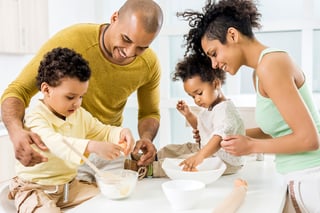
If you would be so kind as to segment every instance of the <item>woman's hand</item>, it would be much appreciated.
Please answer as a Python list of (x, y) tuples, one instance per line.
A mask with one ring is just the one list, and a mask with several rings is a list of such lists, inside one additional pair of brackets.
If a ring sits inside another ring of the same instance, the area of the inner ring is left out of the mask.
[(240, 135), (232, 135), (230, 136), (226, 136), (220, 144), (223, 149), (227, 152), (233, 155), (238, 156), (247, 155), (252, 153), (252, 147), (254, 142), (253, 142), (251, 138), (246, 136)]

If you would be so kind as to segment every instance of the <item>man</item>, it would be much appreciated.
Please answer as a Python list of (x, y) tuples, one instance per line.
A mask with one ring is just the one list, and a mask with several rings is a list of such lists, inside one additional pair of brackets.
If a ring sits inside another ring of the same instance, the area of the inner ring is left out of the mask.
[(132, 93), (137, 92), (137, 96), (139, 109), (138, 114), (138, 130), (140, 138), (136, 143), (133, 153), (137, 154), (140, 149), (143, 153), (137, 165), (148, 165), (154, 160), (156, 149), (152, 142), (157, 133), (159, 127), (160, 113), (159, 107), (160, 95), (159, 87), (160, 81), (160, 65), (155, 53), (148, 47), (160, 31), (163, 21), (163, 13), (158, 4), (151, 0), (127, 0), (121, 8), (111, 16), (110, 24), (78, 24), (65, 29), (59, 32), (45, 43), (34, 57), (15, 80), (8, 86), (1, 98), (1, 107), (2, 119), (7, 129), (15, 150), (15, 156), (24, 166), (32, 166), (48, 160), (31, 148), (30, 144), (34, 144), (42, 150), (47, 150), (40, 137), (36, 134), (23, 128), (23, 120), (25, 109), (29, 105), (31, 97), (38, 92), (35, 81), (39, 63), (44, 54), (56, 47), (64, 47), (72, 49), (81, 54), (89, 63), (92, 73), (87, 94), (83, 98), (83, 107), (105, 124), (116, 125), (121, 125), (123, 119), (122, 115), (127, 99)]

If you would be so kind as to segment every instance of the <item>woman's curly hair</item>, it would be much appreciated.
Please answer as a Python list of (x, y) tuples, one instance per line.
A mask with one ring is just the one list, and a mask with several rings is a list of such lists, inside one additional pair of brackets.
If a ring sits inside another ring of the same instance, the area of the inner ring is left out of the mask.
[(50, 86), (55, 87), (61, 85), (61, 79), (65, 77), (76, 78), (83, 82), (89, 80), (91, 73), (88, 63), (81, 55), (70, 49), (58, 47), (53, 49), (44, 55), (44, 57), (40, 63), (36, 80), (37, 86), (40, 91), (42, 82), (47, 82)]
[(255, 3), (251, 0), (221, 0), (217, 2), (214, 0), (207, 0), (207, 4), (203, 7), (202, 12), (197, 12), (190, 10), (183, 12), (177, 13), (177, 16), (189, 22), (190, 30), (184, 37), (186, 41), (185, 45), (187, 48), (185, 52), (185, 56), (194, 53), (204, 55), (201, 45), (201, 40), (205, 35), (209, 40), (218, 39), (223, 45), (226, 41), (226, 35), (228, 28), (233, 27), (235, 28), (244, 35), (250, 38), (254, 37), (252, 29), (255, 28), (259, 29), (261, 26), (259, 22), (261, 15), (258, 11)]
[(175, 73), (174, 71), (172, 79), (173, 81), (177, 81), (180, 79), (184, 82), (189, 79), (195, 76), (200, 76), (201, 80), (204, 82), (210, 82), (210, 83), (218, 79), (220, 80), (221, 84), (224, 84), (226, 76), (226, 72), (220, 69), (214, 69), (212, 68), (210, 59), (206, 56), (204, 56), (196, 54), (186, 56), (182, 61), (178, 62), (175, 68)]

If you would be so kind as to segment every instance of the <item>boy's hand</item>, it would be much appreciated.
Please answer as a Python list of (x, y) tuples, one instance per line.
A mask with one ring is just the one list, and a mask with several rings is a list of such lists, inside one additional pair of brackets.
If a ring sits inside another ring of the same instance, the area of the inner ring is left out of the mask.
[(128, 150), (128, 146), (127, 141), (123, 140), (121, 140), (121, 142), (120, 140), (118, 144), (121, 148), (121, 150), (126, 157), (129, 153)]
[(120, 141), (118, 143), (122, 150), (121, 150), (124, 154), (126, 156), (132, 152), (135, 144), (135, 141), (130, 130), (127, 128), (125, 128), (121, 131), (120, 136)]
[(113, 160), (119, 157), (122, 149), (119, 145), (108, 142), (92, 141), (90, 141), (87, 147), (88, 154), (89, 153), (95, 153), (101, 157), (107, 160)]

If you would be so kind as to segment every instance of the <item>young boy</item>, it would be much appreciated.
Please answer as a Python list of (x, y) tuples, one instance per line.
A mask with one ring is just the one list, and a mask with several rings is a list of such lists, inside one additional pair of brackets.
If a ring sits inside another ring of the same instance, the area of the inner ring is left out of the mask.
[(15, 199), (15, 204), (18, 212), (61, 212), (60, 208), (73, 206), (91, 198), (100, 192), (96, 185), (91, 185), (75, 180), (77, 173), (77, 169), (82, 162), (80, 157), (63, 142), (63, 140), (71, 145), (81, 153), (87, 156), (91, 153), (95, 153), (104, 158), (111, 160), (119, 157), (122, 151), (126, 156), (133, 150), (134, 144), (134, 139), (129, 129), (106, 125), (103, 124), (81, 107), (82, 100), (88, 88), (88, 84), (90, 76), (90, 69), (87, 61), (83, 59), (81, 55), (67, 48), (56, 48), (46, 54), (40, 64), (37, 76), (35, 80), (38, 87), (43, 95), (43, 99), (39, 100), (36, 106), (27, 113), (25, 117), (25, 128), (39, 135), (49, 149), (49, 152), (44, 152), (34, 146), (32, 146), (49, 160), (31, 167), (25, 167), (17, 160), (16, 169), (17, 176), (12, 179), (9, 186), (10, 190), (9, 198)]

